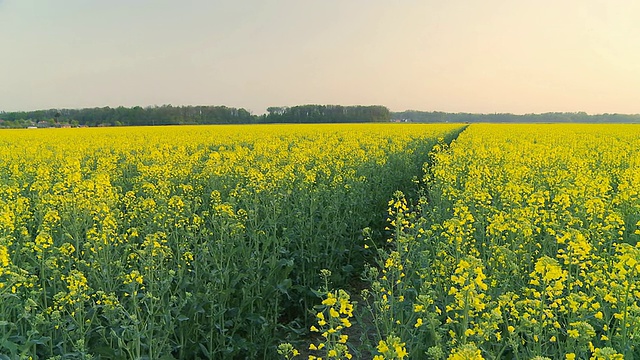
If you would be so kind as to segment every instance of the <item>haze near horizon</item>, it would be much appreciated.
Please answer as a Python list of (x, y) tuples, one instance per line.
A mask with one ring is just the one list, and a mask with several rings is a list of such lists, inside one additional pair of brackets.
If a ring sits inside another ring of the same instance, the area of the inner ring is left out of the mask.
[(0, 111), (113, 106), (186, 105), (210, 104), (243, 107), (259, 115), (269, 106), (291, 106), (301, 104), (381, 104), (395, 111), (410, 110), (516, 114), (550, 112), (640, 113), (640, 23), (635, 18), (640, 12), (640, 2), (625, 0), (612, 2), (599, 0), (533, 1), (437, 1), (329, 0), (314, 2), (287, 0), (206, 1), (202, 0), (170, 1), (0, 0)]

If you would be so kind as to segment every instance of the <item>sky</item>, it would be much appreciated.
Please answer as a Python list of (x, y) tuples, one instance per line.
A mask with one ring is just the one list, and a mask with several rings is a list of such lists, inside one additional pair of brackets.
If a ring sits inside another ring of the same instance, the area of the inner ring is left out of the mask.
[(384, 105), (394, 111), (413, 110), (484, 113), (541, 113), (545, 112), (640, 113), (640, 1), (632, 0), (202, 0), (0, 0), (0, 110), (11, 111), (59, 108), (172, 105), (222, 105), (245, 108), (255, 114), (263, 114), (268, 106), (291, 106), (303, 104)]

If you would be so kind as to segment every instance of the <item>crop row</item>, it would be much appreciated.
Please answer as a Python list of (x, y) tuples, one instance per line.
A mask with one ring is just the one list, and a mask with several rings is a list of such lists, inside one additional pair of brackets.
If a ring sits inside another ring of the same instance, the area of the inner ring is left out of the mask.
[(374, 335), (368, 337), (370, 351), (379, 359), (409, 358), (455, 359), (640, 359), (640, 128), (634, 125), (492, 125), (471, 125), (449, 146), (437, 146), (432, 155), (431, 167), (426, 167), (421, 200), (412, 205), (398, 192), (389, 204), (391, 237), (388, 246), (380, 248), (379, 264), (365, 273), (370, 285), (365, 291), (360, 313), (367, 314)]

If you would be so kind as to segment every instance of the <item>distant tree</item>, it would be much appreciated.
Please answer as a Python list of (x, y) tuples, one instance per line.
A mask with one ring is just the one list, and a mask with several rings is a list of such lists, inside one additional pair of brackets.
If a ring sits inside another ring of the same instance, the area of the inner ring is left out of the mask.
[(329, 105), (299, 105), (291, 107), (271, 107), (267, 108), (268, 114), (260, 119), (261, 122), (272, 123), (321, 123), (370, 122), (389, 121), (390, 117), (390, 112), (385, 106), (351, 106)]

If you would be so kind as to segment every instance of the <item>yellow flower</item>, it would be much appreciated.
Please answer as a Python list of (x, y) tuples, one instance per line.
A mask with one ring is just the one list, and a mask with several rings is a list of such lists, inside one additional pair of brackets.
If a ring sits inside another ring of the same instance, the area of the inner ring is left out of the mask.
[(624, 360), (624, 358), (623, 354), (617, 353), (613, 348), (607, 347), (603, 347), (605, 348), (595, 348), (593, 351), (592, 358), (591, 356), (590, 360)]
[(380, 339), (378, 346), (377, 345), (377, 350), (381, 353), (386, 353), (389, 351), (389, 347), (387, 345), (385, 341), (381, 340)]
[(133, 283), (135, 283), (142, 285), (144, 280), (143, 277), (138, 270), (133, 270), (132, 272), (126, 275), (125, 274), (125, 278), (123, 282), (125, 285)]
[(395, 347), (396, 353), (396, 357), (397, 355), (398, 359), (403, 359), (409, 354), (404, 346), (397, 346)]
[(332, 318), (336, 318), (340, 316), (339, 312), (334, 309), (335, 308), (330, 308), (329, 311), (329, 313)]
[(353, 326), (352, 325), (349, 320), (350, 319), (345, 318), (341, 318), (340, 320), (343, 325), (348, 328), (349, 327)]
[(593, 316), (597, 319), (603, 319), (603, 313), (600, 311), (599, 311)]
[(10, 260), (8, 251), (6, 246), (0, 245), (0, 265), (3, 267), (7, 267), (9, 264)]
[(475, 344), (469, 343), (460, 346), (454, 349), (447, 359), (448, 360), (485, 360), (481, 354), (481, 350), (478, 349)]
[(326, 299), (322, 301), (322, 304), (325, 305), (329, 306), (333, 306), (337, 301), (336, 297), (331, 293), (328, 293)]

